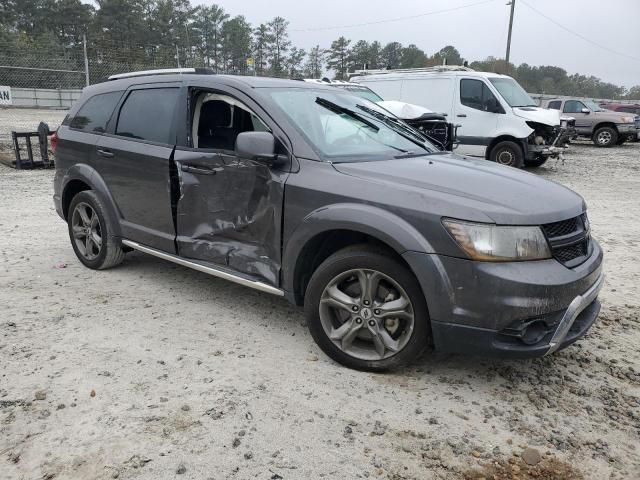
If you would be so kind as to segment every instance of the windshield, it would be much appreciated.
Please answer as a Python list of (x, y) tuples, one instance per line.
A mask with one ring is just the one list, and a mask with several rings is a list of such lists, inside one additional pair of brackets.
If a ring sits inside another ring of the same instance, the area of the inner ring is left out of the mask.
[(593, 101), (589, 100), (588, 100), (583, 101), (583, 102), (587, 108), (594, 112), (600, 112), (605, 111), (598, 104)]
[(301, 134), (306, 138), (322, 158), (335, 162), (371, 161), (426, 154), (439, 151), (427, 141), (419, 133), (371, 101), (344, 92), (325, 89), (269, 89), (268, 94)]
[(345, 85), (334, 85), (348, 91), (352, 94), (362, 98), (364, 98), (373, 102), (379, 102), (384, 100), (381, 97), (367, 87), (363, 86)]
[(529, 95), (516, 81), (511, 78), (493, 77), (489, 77), (490, 81), (498, 91), (505, 101), (512, 107), (523, 107), (530, 106), (534, 107), (538, 105), (535, 102)]

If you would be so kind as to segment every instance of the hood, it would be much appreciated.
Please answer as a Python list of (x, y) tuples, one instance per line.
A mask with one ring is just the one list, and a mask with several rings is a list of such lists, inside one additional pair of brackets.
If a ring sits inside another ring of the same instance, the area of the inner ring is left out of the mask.
[[(610, 121), (616, 123), (633, 123), (636, 114), (626, 112), (622, 112), (612, 111), (605, 110), (605, 111), (594, 112), (592, 111), (589, 115), (585, 115), (586, 118), (592, 117), (597, 119)], [(623, 121), (626, 119), (630, 119), (630, 121)]]
[(412, 209), (425, 211), (459, 219), (508, 225), (537, 225), (567, 219), (580, 215), (586, 208), (582, 197), (564, 186), (518, 169), (499, 165), (493, 162), (443, 153), (410, 158), (381, 161), (334, 164), (334, 168), (342, 173), (380, 184), (381, 199), (408, 198), (415, 200), (421, 196), (424, 206), (413, 204)]
[(427, 113), (434, 113), (430, 110), (418, 105), (397, 101), (380, 101), (376, 103), (390, 112), (394, 115), (404, 120), (411, 119), (416, 119)]
[(513, 114), (530, 121), (536, 122), (555, 127), (560, 124), (560, 113), (558, 110), (541, 108), (542, 107), (513, 107)]

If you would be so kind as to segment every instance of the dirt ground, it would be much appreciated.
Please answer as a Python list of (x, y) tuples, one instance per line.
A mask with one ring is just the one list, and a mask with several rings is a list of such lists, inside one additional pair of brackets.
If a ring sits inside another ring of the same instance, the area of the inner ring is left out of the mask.
[(500, 361), (430, 353), (406, 371), (386, 375), (356, 372), (337, 365), (321, 353), (308, 334), (301, 311), (280, 299), (138, 253), (129, 253), (124, 264), (112, 270), (95, 272), (81, 266), (70, 247), (66, 227), (52, 209), (52, 171), (15, 171), (0, 165), (0, 475), (1, 479), (174, 479), (483, 479), (640, 479), (640, 262), (640, 143), (604, 150), (583, 143), (573, 145), (564, 163), (553, 161), (535, 172), (581, 192), (587, 201), (594, 235), (604, 246), (607, 276), (601, 318), (582, 341), (550, 357), (526, 361)]

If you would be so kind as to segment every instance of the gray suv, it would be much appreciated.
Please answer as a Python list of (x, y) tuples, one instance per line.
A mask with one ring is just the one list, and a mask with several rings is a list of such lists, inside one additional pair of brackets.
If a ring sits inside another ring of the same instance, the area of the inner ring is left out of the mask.
[(581, 338), (597, 318), (600, 306), (596, 298), (603, 283), (601, 247), (591, 238), (584, 200), (570, 189), (517, 169), (443, 152), (425, 142), (424, 137), (370, 101), (331, 87), (278, 79), (216, 75), (190, 70), (179, 73), (129, 73), (86, 89), (57, 132), (54, 202), (57, 212), (67, 223), (71, 244), (80, 262), (92, 269), (115, 267), (133, 249), (304, 305), (308, 326), (315, 341), (328, 356), (347, 366), (365, 370), (388, 370), (410, 363), (428, 346), (442, 351), (510, 357), (529, 357), (549, 354)]

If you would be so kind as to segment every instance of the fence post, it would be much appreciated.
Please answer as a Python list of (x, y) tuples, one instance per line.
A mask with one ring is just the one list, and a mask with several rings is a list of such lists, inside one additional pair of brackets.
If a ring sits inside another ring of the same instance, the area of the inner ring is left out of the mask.
[(83, 42), (84, 62), (85, 70), (86, 86), (89, 86), (90, 84), (89, 67), (87, 51), (86, 36), (87, 35), (83, 34)]

